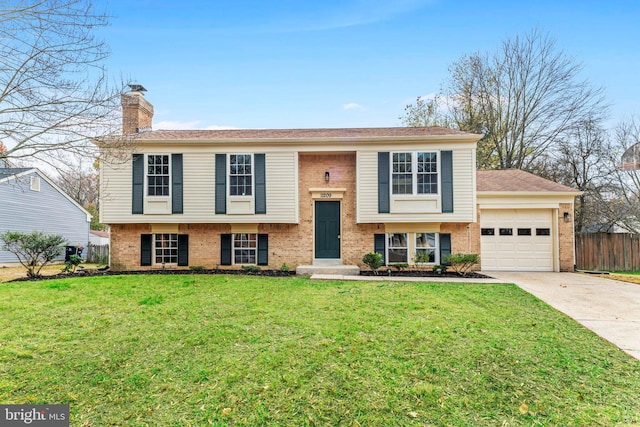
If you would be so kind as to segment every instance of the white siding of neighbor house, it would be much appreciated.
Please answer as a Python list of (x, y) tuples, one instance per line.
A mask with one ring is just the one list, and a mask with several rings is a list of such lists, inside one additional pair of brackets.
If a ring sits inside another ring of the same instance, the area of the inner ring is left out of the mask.
[(358, 151), (357, 156), (357, 223), (374, 223), (378, 222), (391, 223), (423, 222), (474, 222), (476, 217), (475, 178), (475, 147), (469, 145), (461, 146), (443, 144), (435, 147), (394, 146), (392, 151), (431, 151), (452, 150), (453, 158), (453, 213), (442, 213), (440, 197), (426, 196), (416, 197), (416, 201), (406, 200), (412, 198), (405, 196), (391, 196), (391, 213), (378, 214), (378, 151)]
[[(6, 181), (0, 182), (0, 232), (11, 231), (30, 233), (34, 231), (39, 231), (49, 234), (56, 234), (63, 235), (70, 245), (75, 246), (79, 244), (86, 246), (89, 240), (89, 222), (86, 212), (80, 208), (35, 172), (19, 176), (17, 180), (12, 178)], [(18, 262), (17, 258), (12, 253), (0, 250), (0, 264)], [(30, 185), (31, 177), (38, 177), (40, 182), (40, 191), (33, 191)], [(57, 258), (64, 259), (64, 252)]]
[[(131, 160), (113, 164), (103, 163), (101, 170), (101, 222), (108, 224), (116, 223), (295, 223), (298, 219), (297, 187), (298, 183), (297, 153), (289, 151), (262, 151), (258, 149), (242, 150), (243, 153), (265, 153), (267, 214), (215, 214), (215, 154), (221, 151), (197, 151), (188, 146), (181, 150), (173, 149), (168, 152), (166, 147), (158, 149), (145, 149), (145, 153), (183, 153), (183, 214), (149, 214), (135, 215), (131, 213), (132, 199), (132, 167)], [(227, 207), (230, 199), (227, 195)], [(238, 152), (237, 150), (224, 153)], [(228, 207), (227, 212), (232, 212)]]

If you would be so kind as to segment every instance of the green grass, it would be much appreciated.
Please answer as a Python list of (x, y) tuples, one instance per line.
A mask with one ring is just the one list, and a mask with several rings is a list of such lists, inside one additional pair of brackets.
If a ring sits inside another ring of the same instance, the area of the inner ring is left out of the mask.
[(640, 363), (513, 285), (462, 284), (321, 282), (297, 278), (269, 278), (234, 276), (117, 276), (0, 284), (0, 403), (69, 403), (72, 426), (331, 425), (411, 426), (438, 425), (536, 426), (640, 425)]
[(640, 271), (612, 271), (612, 273), (614, 273), (624, 275), (631, 275), (636, 276), (640, 275)]

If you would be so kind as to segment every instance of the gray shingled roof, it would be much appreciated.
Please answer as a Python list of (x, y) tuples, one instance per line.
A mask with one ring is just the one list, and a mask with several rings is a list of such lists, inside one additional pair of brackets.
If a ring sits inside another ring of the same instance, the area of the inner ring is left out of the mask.
[(144, 140), (214, 140), (247, 139), (255, 140), (264, 139), (274, 139), (283, 140), (292, 139), (296, 140), (300, 139), (351, 138), (407, 137), (434, 136), (449, 136), (462, 135), (475, 136), (473, 134), (443, 127), (417, 127), (413, 128), (401, 127), (391, 128), (330, 128), (308, 129), (241, 129), (219, 130), (160, 130), (145, 132), (135, 135), (135, 139)]
[(578, 192), (575, 189), (540, 177), (531, 173), (516, 169), (508, 169), (504, 170), (481, 170), (477, 171), (476, 180), (476, 187), (478, 192), (574, 192)]
[(17, 174), (31, 170), (32, 168), (0, 168), (0, 180), (10, 177)]

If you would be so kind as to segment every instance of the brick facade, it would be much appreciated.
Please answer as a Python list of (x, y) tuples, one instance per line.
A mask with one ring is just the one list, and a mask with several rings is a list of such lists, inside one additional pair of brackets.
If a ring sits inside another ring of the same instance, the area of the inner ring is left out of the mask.
[[(574, 212), (574, 205), (571, 203), (559, 203), (558, 220), (559, 255), (559, 270), (565, 272), (574, 270), (575, 262), (575, 245), (574, 224), (573, 220)], [(567, 222), (564, 221), (564, 212), (569, 212), (571, 220)]]
[[(293, 269), (301, 265), (311, 265), (314, 259), (314, 206), (316, 202), (310, 189), (325, 189), (329, 192), (340, 195), (341, 223), (341, 258), (344, 265), (355, 265), (366, 268), (361, 260), (366, 253), (374, 251), (374, 235), (385, 232), (385, 224), (356, 224), (356, 154), (353, 152), (337, 154), (299, 154), (299, 205), (300, 219), (299, 224), (257, 224), (257, 232), (269, 235), (269, 265), (264, 268), (278, 269), (284, 264)], [(177, 229), (178, 234), (189, 234), (189, 265), (210, 268), (238, 268), (236, 267), (220, 267), (220, 235), (233, 232), (230, 224), (180, 224)], [(148, 224), (115, 224), (111, 226), (112, 246), (111, 252), (112, 268), (122, 270), (159, 268), (157, 267), (140, 267), (140, 235), (152, 233), (154, 228)], [(468, 224), (441, 224), (441, 232), (452, 234), (452, 252), (479, 253), (478, 228)], [(325, 181), (325, 172), (329, 172), (329, 182)], [(334, 189), (345, 189), (336, 193)]]

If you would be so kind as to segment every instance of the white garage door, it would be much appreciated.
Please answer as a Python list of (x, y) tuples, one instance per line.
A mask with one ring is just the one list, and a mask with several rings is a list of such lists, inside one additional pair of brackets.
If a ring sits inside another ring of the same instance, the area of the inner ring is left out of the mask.
[(552, 211), (548, 209), (512, 209), (488, 210), (482, 209), (481, 214), (481, 266), (483, 270), (540, 271), (553, 271), (553, 246)]

